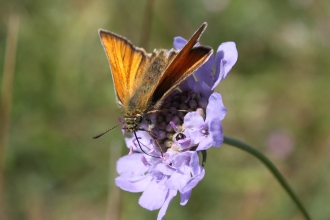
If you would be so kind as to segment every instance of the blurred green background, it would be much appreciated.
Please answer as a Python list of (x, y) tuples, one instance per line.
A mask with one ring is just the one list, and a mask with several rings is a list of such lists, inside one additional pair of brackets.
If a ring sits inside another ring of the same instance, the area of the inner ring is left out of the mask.
[[(103, 28), (125, 36), (138, 46), (143, 46), (150, 52), (155, 48), (171, 48), (174, 35), (189, 38), (205, 20), (209, 25), (201, 40), (202, 44), (211, 45), (215, 50), (222, 42), (231, 41), (236, 42), (239, 54), (238, 61), (229, 75), (216, 90), (222, 93), (228, 112), (223, 122), (225, 134), (242, 140), (254, 146), (270, 158), (285, 177), (314, 219), (330, 219), (330, 125), (329, 103), (330, 99), (330, 1), (324, 0), (252, 1), (208, 0), (193, 1), (173, 0), (138, 1), (102, 0), (62, 0), (54, 1), (32, 0), (1, 0), (0, 5), (0, 67), (14, 83), (5, 80), (5, 74), (1, 74), (2, 96), (1, 124), (9, 123), (9, 128), (2, 127), (1, 160), (0, 191), (2, 214), (0, 218), (9, 220), (72, 219), (156, 219), (158, 211), (150, 212), (140, 207), (137, 202), (140, 195), (120, 191), (114, 184), (116, 159), (128, 153), (119, 129), (115, 129), (98, 140), (90, 139), (95, 135), (117, 124), (117, 118), (122, 116), (116, 105), (112, 81), (107, 59), (100, 43), (97, 30)], [(224, 144), (220, 149), (210, 149), (204, 180), (195, 188), (188, 204), (183, 207), (179, 205), (179, 197), (174, 198), (164, 219), (303, 219), (297, 208), (267, 169), (251, 155)], [(4, 110), (11, 108), (10, 119)]]

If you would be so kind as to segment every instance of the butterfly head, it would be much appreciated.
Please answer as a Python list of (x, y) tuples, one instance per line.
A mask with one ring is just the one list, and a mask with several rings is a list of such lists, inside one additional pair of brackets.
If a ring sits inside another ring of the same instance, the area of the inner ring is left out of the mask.
[(124, 117), (125, 125), (125, 130), (128, 132), (133, 132), (138, 130), (139, 125), (143, 122), (144, 118), (144, 115), (140, 113), (134, 114), (126, 113)]

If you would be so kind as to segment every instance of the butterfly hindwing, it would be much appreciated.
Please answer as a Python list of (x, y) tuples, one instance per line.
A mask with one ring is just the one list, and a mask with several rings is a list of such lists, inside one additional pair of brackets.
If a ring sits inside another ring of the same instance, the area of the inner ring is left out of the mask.
[(178, 53), (175, 57), (170, 60), (171, 61), (164, 72), (156, 88), (153, 96), (153, 100), (156, 104), (158, 107), (160, 102), (164, 99), (184, 81), (188, 77), (202, 65), (206, 62), (213, 52), (212, 48), (205, 46), (198, 46), (194, 47), (207, 25), (206, 23), (203, 23), (201, 27), (198, 29), (187, 43)]

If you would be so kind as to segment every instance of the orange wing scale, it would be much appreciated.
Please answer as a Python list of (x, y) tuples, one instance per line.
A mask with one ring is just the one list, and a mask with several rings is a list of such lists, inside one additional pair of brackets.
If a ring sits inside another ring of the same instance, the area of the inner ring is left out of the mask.
[(99, 35), (107, 56), (110, 66), (112, 73), (116, 95), (118, 100), (122, 106), (125, 106), (139, 84), (137, 81), (142, 79), (142, 76), (144, 68), (143, 67), (147, 64), (149, 56), (142, 48), (138, 48), (133, 46), (131, 42), (121, 36), (111, 32), (103, 30), (99, 30)]

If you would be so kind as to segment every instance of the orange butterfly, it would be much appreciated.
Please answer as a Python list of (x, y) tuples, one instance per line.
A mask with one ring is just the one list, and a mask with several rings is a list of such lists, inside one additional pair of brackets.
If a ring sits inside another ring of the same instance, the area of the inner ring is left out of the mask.
[[(180, 84), (203, 64), (206, 62), (213, 52), (212, 48), (205, 46), (195, 46), (208, 24), (204, 22), (183, 48), (179, 51), (155, 50), (150, 54), (146, 53), (144, 49), (136, 47), (129, 41), (125, 38), (117, 34), (104, 30), (99, 30), (100, 38), (108, 59), (112, 73), (117, 101), (124, 113), (124, 129), (128, 132), (134, 132), (142, 129), (138, 127), (144, 121), (150, 124), (151, 122), (147, 115), (156, 112), (161, 107), (162, 103)], [(97, 138), (106, 133), (106, 131), (92, 138)]]

